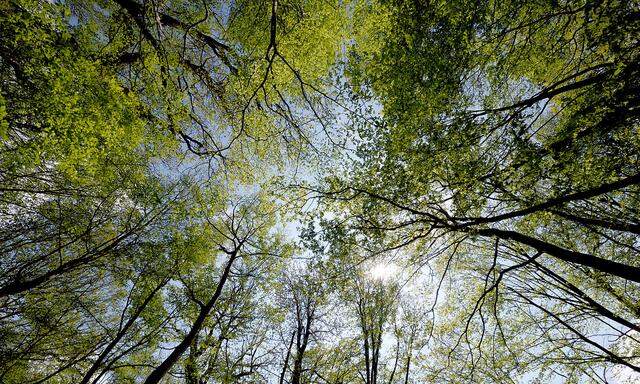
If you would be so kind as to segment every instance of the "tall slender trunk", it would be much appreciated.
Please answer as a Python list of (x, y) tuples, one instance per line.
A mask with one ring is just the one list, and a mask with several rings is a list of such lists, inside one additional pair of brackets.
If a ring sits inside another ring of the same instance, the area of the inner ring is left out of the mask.
[(412, 353), (412, 348), (413, 340), (411, 336), (407, 348), (407, 358), (405, 370), (405, 377), (404, 384), (408, 384), (410, 368)]
[(104, 360), (120, 341), (135, 322), (160, 289), (170, 280), (165, 279), (157, 286), (153, 290), (138, 307), (121, 329), (120, 329), (115, 338), (111, 341), (94, 362), (81, 381), (80, 384), (87, 384), (102, 364)]
[(294, 339), (296, 335), (296, 331), (295, 330), (292, 334), (290, 341), (285, 358), (282, 371), (280, 376), (279, 383), (279, 384), (283, 384), (286, 373), (287, 367), (288, 369), (288, 364), (291, 353), (291, 351), (293, 344)]
[(365, 379), (365, 384), (371, 384), (370, 350), (369, 339), (369, 335), (367, 323), (366, 310), (364, 299), (360, 298), (358, 301), (358, 311), (360, 319), (360, 325), (362, 333), (363, 341), (363, 349), (365, 361), (365, 368), (366, 372)]
[(379, 355), (380, 351), (382, 334), (381, 330), (378, 330), (378, 332), (372, 334), (372, 366), (371, 373), (372, 377), (371, 384), (377, 384), (378, 378), (379, 359)]
[(411, 351), (408, 352), (408, 353), (405, 372), (405, 377), (404, 384), (408, 384), (410, 368), (411, 358)]
[(399, 338), (397, 338), (396, 343), (396, 354), (393, 368), (389, 378), (389, 384), (392, 384), (393, 382), (398, 365), (400, 353), (400, 342)]
[(157, 384), (169, 371), (187, 349), (201, 329), (206, 319), (216, 303), (222, 292), (224, 285), (228, 278), (232, 265), (236, 258), (238, 249), (230, 253), (229, 259), (219, 280), (215, 291), (209, 301), (200, 309), (199, 314), (188, 333), (165, 360), (148, 376), (144, 383), (147, 384)]
[[(298, 329), (303, 328), (304, 332), (300, 338), (300, 331), (298, 337), (297, 349), (294, 364), (294, 369), (292, 375), (292, 384), (300, 384), (301, 377), (302, 373), (302, 366), (304, 355), (308, 345), (314, 313), (314, 311), (309, 307), (313, 304), (307, 302), (305, 310), (305, 317), (306, 317), (304, 326), (300, 323)], [(302, 318), (297, 320), (301, 322)]]

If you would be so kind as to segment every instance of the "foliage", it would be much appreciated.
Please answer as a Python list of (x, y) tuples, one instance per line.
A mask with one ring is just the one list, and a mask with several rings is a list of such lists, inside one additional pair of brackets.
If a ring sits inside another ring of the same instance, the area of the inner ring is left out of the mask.
[(341, 384), (575, 382), (634, 381), (640, 371), (638, 236), (640, 232), (639, 112), (640, 6), (633, 0), (575, 1), (359, 1), (277, 0), (263, 1), (7, 0), (0, 7), (0, 383), (301, 383)]

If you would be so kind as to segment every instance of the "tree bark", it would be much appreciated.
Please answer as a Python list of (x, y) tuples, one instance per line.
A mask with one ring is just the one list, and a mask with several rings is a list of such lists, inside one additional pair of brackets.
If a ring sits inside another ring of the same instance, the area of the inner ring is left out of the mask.
[(187, 349), (201, 329), (205, 321), (221, 294), (224, 286), (228, 278), (232, 265), (236, 258), (238, 249), (235, 249), (230, 255), (229, 259), (219, 280), (215, 291), (209, 301), (200, 309), (199, 314), (188, 333), (165, 360), (148, 376), (144, 383), (147, 384), (157, 384), (169, 371)]
[(294, 339), (296, 335), (296, 331), (295, 330), (292, 334), (285, 358), (282, 371), (280, 376), (279, 383), (279, 384), (283, 384), (287, 369), (293, 343)]
[(588, 254), (574, 251), (560, 247), (555, 245), (514, 231), (487, 228), (478, 230), (476, 233), (482, 236), (491, 237), (495, 236), (505, 240), (512, 240), (531, 247), (537, 250), (567, 262), (592, 268), (596, 270), (634, 282), (640, 283), (640, 268), (634, 266), (613, 261)]
[(168, 279), (165, 279), (157, 286), (154, 289), (136, 309), (129, 319), (119, 331), (116, 336), (107, 346), (93, 363), (91, 367), (86, 373), (80, 383), (81, 384), (88, 384), (91, 378), (101, 366), (103, 361), (125, 335), (129, 329), (139, 317), (146, 307), (151, 301), (156, 294), (163, 286), (167, 284)]

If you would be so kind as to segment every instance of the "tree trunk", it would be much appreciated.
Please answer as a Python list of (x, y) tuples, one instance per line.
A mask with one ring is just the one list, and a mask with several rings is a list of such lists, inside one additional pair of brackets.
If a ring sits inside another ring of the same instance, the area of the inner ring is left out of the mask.
[(279, 384), (283, 384), (287, 369), (293, 343), (296, 334), (295, 330), (292, 334), (288, 349), (285, 358), (282, 371), (280, 376), (279, 383)]
[(197, 318), (188, 333), (165, 360), (147, 377), (144, 384), (157, 384), (169, 371), (187, 349), (201, 329), (205, 321), (218, 299), (228, 278), (232, 265), (236, 258), (238, 250), (236, 249), (231, 253), (228, 261), (217, 285), (216, 290), (208, 302), (201, 309)]
[(165, 279), (147, 296), (143, 302), (135, 311), (124, 326), (120, 330), (115, 337), (107, 346), (94, 362), (91, 367), (84, 376), (80, 384), (87, 384), (91, 378), (99, 368), (106, 357), (115, 347), (122, 338), (137, 319), (156, 294), (163, 286), (167, 284), (168, 279)]

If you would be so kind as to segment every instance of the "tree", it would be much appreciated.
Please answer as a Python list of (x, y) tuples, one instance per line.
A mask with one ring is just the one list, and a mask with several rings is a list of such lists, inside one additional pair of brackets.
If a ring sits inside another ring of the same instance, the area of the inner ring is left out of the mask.
[(282, 332), (284, 336), (291, 335), (286, 351), (279, 382), (287, 382), (293, 384), (298, 384), (310, 381), (308, 372), (310, 369), (307, 354), (308, 350), (312, 349), (314, 344), (320, 341), (321, 324), (326, 298), (326, 283), (320, 273), (320, 268), (312, 260), (299, 269), (284, 273), (279, 284), (278, 305), (284, 313), (285, 323)]
[[(526, 344), (538, 363), (530, 365), (531, 372), (543, 372), (546, 366), (566, 368), (572, 377), (607, 375), (583, 364), (619, 365), (637, 371), (636, 344), (628, 334), (637, 315), (628, 300), (637, 293), (640, 271), (635, 259), (638, 217), (637, 121), (638, 90), (631, 79), (637, 75), (638, 49), (628, 42), (637, 40), (637, 13), (632, 2), (581, 3), (569, 2), (531, 3), (515, 1), (498, 3), (433, 2), (365, 3), (357, 10), (365, 20), (352, 48), (350, 75), (355, 100), (381, 104), (381, 116), (354, 121), (359, 142), (358, 158), (342, 176), (328, 177), (324, 185), (307, 188), (326, 201), (327, 207), (337, 214), (333, 224), (354, 232), (360, 246), (377, 254), (400, 249), (419, 265), (438, 259), (446, 274), (474, 276), (464, 283), (454, 276), (455, 286), (464, 285), (466, 295), (454, 295), (466, 317), (457, 316), (460, 341), (478, 349), (474, 356), (464, 355), (470, 380), (476, 380), (473, 367), (492, 363), (481, 360), (487, 309), (495, 315), (495, 342), (506, 342), (505, 358), (514, 359), (508, 344), (520, 338), (515, 334), (509, 340), (499, 328), (499, 323), (540, 324), (541, 318), (554, 324), (531, 333), (548, 340), (549, 351), (561, 349), (566, 364), (551, 356), (545, 361), (545, 349)], [(619, 343), (596, 340), (605, 329), (635, 346), (622, 350)], [(512, 311), (523, 311), (523, 317), (511, 317)], [(460, 349), (460, 343), (453, 343), (448, 349)]]
[[(85, 1), (53, 2), (14, 0), (0, 6), (0, 141), (0, 207), (1, 221), (0, 325), (3, 341), (0, 351), (0, 377), (2, 382), (100, 382), (106, 380), (147, 380), (155, 383), (168, 374), (185, 372), (187, 350), (192, 351), (191, 362), (201, 353), (215, 351), (198, 343), (210, 331), (231, 333), (239, 324), (215, 323), (213, 315), (247, 310), (247, 296), (228, 299), (224, 286), (245, 290), (260, 279), (241, 280), (238, 272), (269, 274), (256, 266), (287, 253), (275, 237), (263, 215), (273, 215), (276, 209), (254, 201), (240, 208), (227, 206), (231, 193), (241, 200), (268, 186), (289, 160), (303, 157), (316, 131), (312, 125), (330, 115), (319, 109), (331, 93), (322, 78), (335, 61), (345, 26), (344, 7), (325, 2), (198, 4), (187, 2)], [(237, 350), (223, 340), (225, 361), (202, 357), (215, 365), (202, 371), (203, 381), (224, 367), (231, 377), (247, 374), (227, 364)], [(254, 346), (236, 356), (243, 367), (255, 367), (243, 360), (255, 352)], [(174, 348), (160, 363), (156, 358), (167, 342)], [(229, 228), (222, 218), (239, 208)], [(259, 332), (245, 337), (261, 344)], [(223, 266), (212, 264), (224, 255), (228, 258)], [(216, 290), (207, 284), (217, 280)]]
[(639, 111), (640, 14), (635, 0), (569, 1), (354, 1), (286, 0), (217, 2), (112, 0), (8, 0), (0, 9), (0, 383), (279, 383), (366, 384), (429, 383), (605, 382), (640, 373), (638, 236), (640, 232)]

